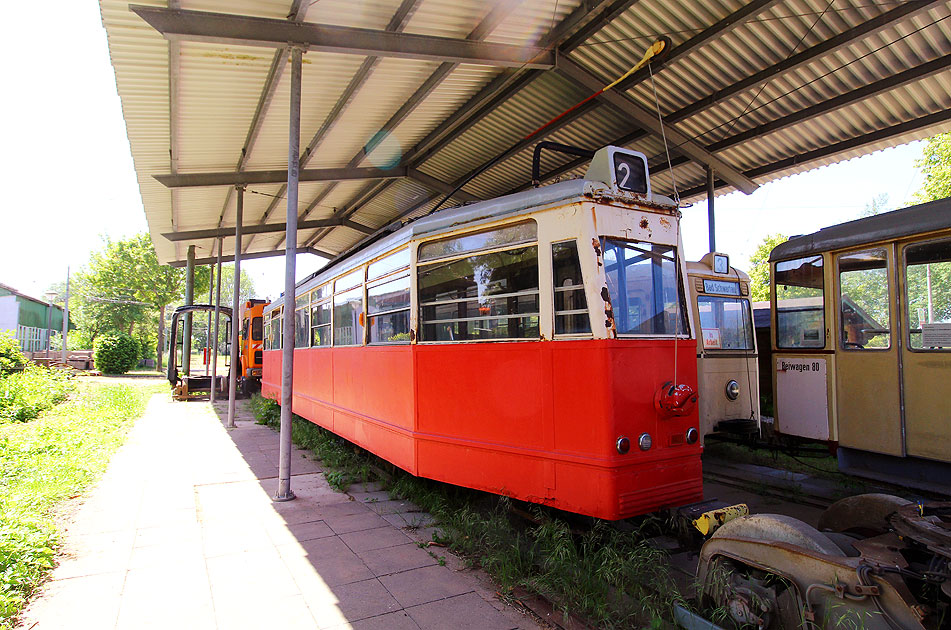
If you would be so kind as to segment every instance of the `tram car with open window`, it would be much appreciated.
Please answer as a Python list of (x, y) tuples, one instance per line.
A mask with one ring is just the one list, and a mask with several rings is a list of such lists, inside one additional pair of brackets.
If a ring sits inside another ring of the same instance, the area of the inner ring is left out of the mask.
[(759, 383), (757, 346), (753, 325), (748, 275), (729, 264), (729, 257), (725, 254), (712, 252), (706, 255), (699, 261), (687, 263), (688, 288), (690, 304), (697, 327), (697, 362), (699, 389), (699, 426), (701, 438), (713, 434), (745, 439), (758, 438), (760, 427)]
[(836, 444), (840, 469), (863, 476), (951, 493), (951, 407), (948, 403), (948, 388), (951, 381), (951, 197), (833, 226), (780, 244), (770, 252), (771, 276), (773, 367), (777, 433)]
[(692, 315), (684, 297), (685, 266), (679, 229), (680, 213), (674, 201), (651, 191), (645, 155), (608, 146), (596, 154), (585, 177), (432, 214), (372, 240), (298, 284), (293, 305), (279, 298), (266, 308), (263, 395), (280, 401), (282, 309), (295, 308), (293, 411), (415, 475), (606, 519), (620, 519), (702, 499), (702, 487), (697, 405), (696, 343)]

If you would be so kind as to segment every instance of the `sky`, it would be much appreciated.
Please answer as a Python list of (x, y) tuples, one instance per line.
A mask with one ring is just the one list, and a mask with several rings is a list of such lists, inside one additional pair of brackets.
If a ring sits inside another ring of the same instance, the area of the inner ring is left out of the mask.
[[(64, 280), (69, 266), (74, 272), (87, 263), (91, 252), (102, 247), (104, 238), (122, 239), (147, 229), (98, 5), (91, 0), (56, 0), (44, 6), (43, 37), (27, 26), (38, 19), (32, 3), (6, 3), (0, 27), (0, 54), (4, 60), (3, 77), (10, 92), (0, 103), (3, 149), (0, 153), (0, 182), (4, 188), (0, 209), (4, 236), (0, 250), (0, 282), (39, 298), (50, 284)], [(749, 197), (739, 192), (715, 198), (717, 250), (730, 254), (733, 265), (746, 269), (750, 255), (766, 234), (803, 234), (857, 217), (877, 195), (888, 195), (890, 209), (906, 206), (923, 181), (914, 161), (921, 156), (922, 143), (914, 143), (766, 184)], [(258, 296), (275, 298), (283, 291), (284, 260), (279, 257), (243, 262), (254, 281)], [(707, 250), (706, 203), (698, 203), (685, 209), (682, 231), (687, 259), (698, 260)], [(324, 263), (318, 256), (299, 255), (297, 278), (307, 276)]]

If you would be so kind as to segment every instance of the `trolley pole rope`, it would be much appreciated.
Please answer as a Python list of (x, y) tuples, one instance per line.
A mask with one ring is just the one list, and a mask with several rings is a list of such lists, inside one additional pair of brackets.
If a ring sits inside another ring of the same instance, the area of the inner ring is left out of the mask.
[(613, 88), (630, 76), (647, 65), (653, 60), (658, 59), (672, 47), (672, 42), (667, 36), (660, 36), (646, 51), (640, 60), (626, 72), (619, 77), (596, 92), (568, 108), (522, 138), (507, 150), (501, 153), (483, 166), (457, 186), (448, 194), (440, 200), (428, 214), (435, 212), (464, 186), (472, 180), (499, 162), (510, 151), (523, 142), (529, 140), (561, 119), (568, 114)]

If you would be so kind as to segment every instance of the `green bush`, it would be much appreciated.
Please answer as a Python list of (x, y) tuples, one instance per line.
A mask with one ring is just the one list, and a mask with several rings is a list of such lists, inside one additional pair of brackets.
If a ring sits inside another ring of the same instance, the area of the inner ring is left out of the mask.
[(0, 378), (0, 424), (7, 422), (24, 422), (34, 419), (42, 412), (63, 401), (75, 387), (67, 372), (32, 365), (28, 365), (23, 371), (11, 374)]
[(124, 333), (100, 338), (96, 343), (94, 351), (95, 368), (106, 374), (123, 374), (134, 368), (139, 362), (139, 345), (134, 338)]
[(20, 349), (19, 344), (10, 331), (0, 331), (0, 376), (6, 375), (21, 369), (27, 364), (27, 360)]

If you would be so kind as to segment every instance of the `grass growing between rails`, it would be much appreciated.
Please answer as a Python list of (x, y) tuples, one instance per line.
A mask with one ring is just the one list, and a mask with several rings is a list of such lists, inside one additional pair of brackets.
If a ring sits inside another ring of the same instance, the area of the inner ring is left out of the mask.
[[(393, 469), (371, 454), (306, 420), (294, 415), (292, 438), (300, 446), (311, 449), (323, 462), (328, 483), (339, 489), (346, 489), (351, 483), (371, 479), (374, 468), (383, 467), (394, 471), (389, 488), (392, 495), (409, 500), (436, 517), (444, 537), (439, 540), (474, 565), (486, 570), (499, 583), (501, 595), (510, 595), (519, 587), (543, 596), (562, 610), (583, 616), (599, 628), (625, 628), (662, 627), (664, 619), (670, 620), (672, 604), (685, 602), (669, 572), (666, 554), (650, 546), (643, 535), (620, 531), (600, 520), (580, 532), (556, 512), (537, 506), (529, 507), (533, 521), (527, 523), (510, 509), (510, 499), (411, 476), (401, 470)], [(280, 405), (256, 395), (250, 405), (259, 423), (278, 428), (280, 421)]]
[(105, 468), (111, 456), (123, 442), (135, 419), (142, 414), (151, 395), (168, 389), (160, 385), (138, 386), (122, 384), (112, 385), (79, 381), (69, 401), (50, 410), (29, 423), (9, 423), (0, 425), (0, 628), (12, 627), (18, 614), (31, 594), (54, 564), (54, 557), (59, 541), (53, 518), (54, 507), (61, 501), (77, 496), (94, 481)]

